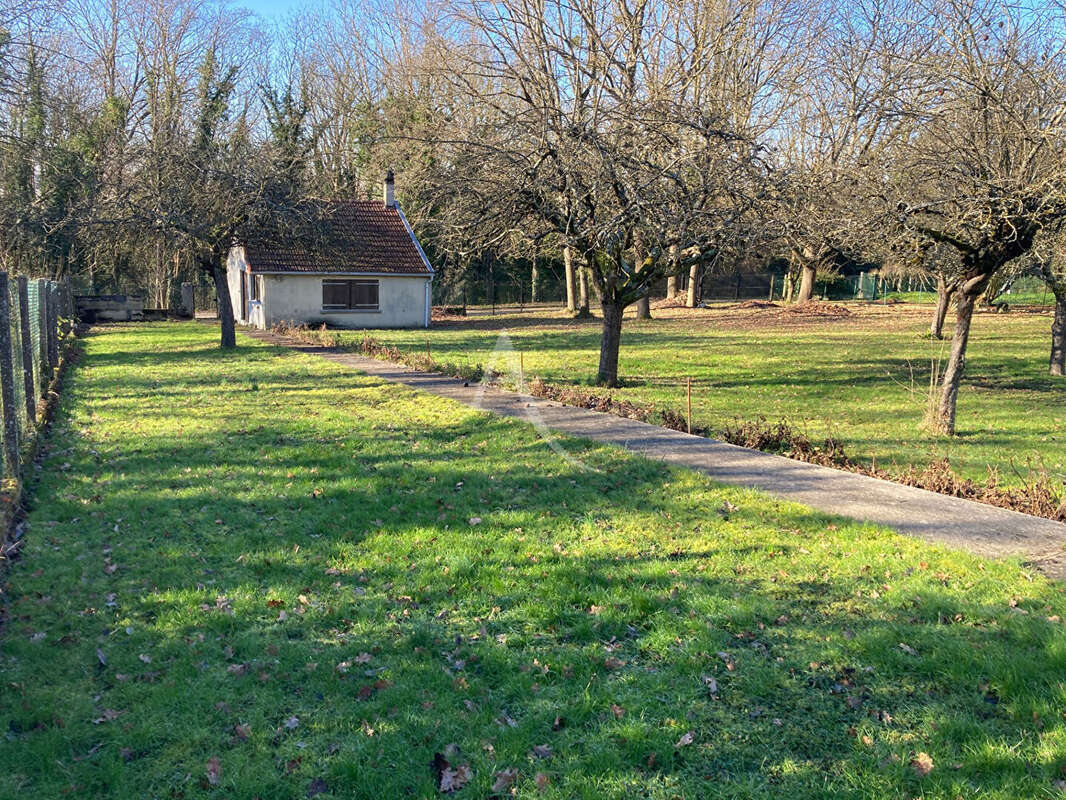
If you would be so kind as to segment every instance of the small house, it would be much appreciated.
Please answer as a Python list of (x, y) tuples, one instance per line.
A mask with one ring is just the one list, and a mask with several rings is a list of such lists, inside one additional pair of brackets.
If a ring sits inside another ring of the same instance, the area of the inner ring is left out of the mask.
[(382, 328), (429, 327), (433, 270), (395, 198), (392, 172), (385, 179), (382, 201), (347, 201), (330, 203), (325, 210), (327, 229), (326, 243), (306, 248), (249, 240), (232, 247), (227, 258), (227, 274), (235, 322), (263, 329), (284, 322), (351, 328)]

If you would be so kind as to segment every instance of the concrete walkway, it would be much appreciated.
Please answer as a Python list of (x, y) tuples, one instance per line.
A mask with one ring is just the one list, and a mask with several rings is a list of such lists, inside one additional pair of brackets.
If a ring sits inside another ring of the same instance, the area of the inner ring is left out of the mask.
[(1052, 578), (1066, 579), (1066, 524), (839, 470), (813, 465), (605, 413), (576, 408), (507, 391), (481, 386), (367, 357), (311, 346), (269, 332), (245, 331), (252, 338), (312, 353), (384, 380), (405, 384), (485, 411), (541, 424), (560, 433), (618, 446), (653, 459), (697, 470), (720, 483), (759, 489), (777, 497), (797, 502), (827, 513), (875, 523), (935, 543), (989, 557), (1018, 556)]

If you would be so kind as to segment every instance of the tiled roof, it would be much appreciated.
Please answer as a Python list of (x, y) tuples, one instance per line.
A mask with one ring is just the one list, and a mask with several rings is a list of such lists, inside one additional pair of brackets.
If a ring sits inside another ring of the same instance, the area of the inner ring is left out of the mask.
[(310, 248), (287, 246), (251, 241), (245, 242), (245, 255), (250, 272), (339, 273), (385, 273), (426, 276), (430, 273), (397, 208), (374, 201), (331, 202), (326, 213), (329, 229), (326, 241)]

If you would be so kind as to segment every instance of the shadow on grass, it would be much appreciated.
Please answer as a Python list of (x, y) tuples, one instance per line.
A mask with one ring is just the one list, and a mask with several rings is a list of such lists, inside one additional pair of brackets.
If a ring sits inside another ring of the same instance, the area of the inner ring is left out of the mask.
[[(1049, 787), (1061, 762), (1066, 638), (1045, 616), (1066, 611), (1059, 589), (864, 527), (739, 491), (714, 488), (695, 476), (576, 441), (564, 444), (596, 469), (583, 472), (556, 458), (527, 428), (273, 348), (249, 347), (225, 357), (164, 327), (104, 334), (90, 344), (59, 419), (30, 520), (30, 546), (11, 576), (4, 653), (7, 686), (0, 707), (9, 737), (0, 759), (0, 787), (36, 795), (303, 797), (321, 780), (338, 797), (435, 797), (434, 752), (471, 766), (474, 778), (461, 796), (487, 796), (499, 770), (517, 768), (519, 793), (535, 793), (534, 774), (546, 775), (545, 797), (779, 796), (1030, 795)], [(907, 763), (919, 751), (931, 752), (938, 769), (922, 780)], [(205, 774), (211, 757), (222, 765), (218, 787)]]

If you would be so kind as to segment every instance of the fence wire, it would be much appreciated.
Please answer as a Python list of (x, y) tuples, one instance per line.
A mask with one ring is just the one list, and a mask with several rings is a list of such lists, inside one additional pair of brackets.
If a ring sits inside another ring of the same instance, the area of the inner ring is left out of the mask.
[(24, 298), (20, 286), (20, 279), (0, 272), (0, 284), (6, 284), (7, 303), (0, 302), (0, 330), (0, 411), (3, 423), (0, 427), (0, 441), (3, 451), (3, 477), (10, 478), (18, 474), (30, 431), (36, 426), (43, 399), (47, 394), (73, 324), (72, 295), (66, 283), (40, 279), (28, 279)]

